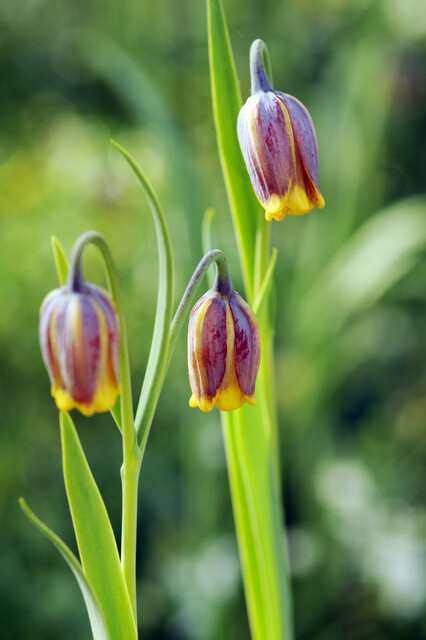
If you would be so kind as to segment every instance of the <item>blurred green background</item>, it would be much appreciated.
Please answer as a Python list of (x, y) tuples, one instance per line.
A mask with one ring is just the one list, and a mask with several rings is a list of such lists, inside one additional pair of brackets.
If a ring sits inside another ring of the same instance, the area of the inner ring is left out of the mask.
[[(225, 5), (244, 100), (249, 94), (248, 52), (251, 41), (260, 36), (270, 48), (276, 88), (297, 96), (310, 109), (318, 134), (321, 188), (327, 208), (273, 224), (273, 243), (280, 249), (276, 274), (277, 329), (276, 342), (277, 390), (283, 467), (282, 484), (289, 535), (297, 640), (419, 639), (426, 636), (425, 373), (425, 208), (425, 13), (419, 0), (287, 0), (226, 0)], [(109, 0), (2, 0), (0, 6), (0, 304), (0, 506), (1, 512), (0, 637), (9, 640), (87, 640), (91, 632), (77, 584), (58, 554), (22, 516), (16, 500), (23, 494), (38, 515), (76, 549), (63, 485), (57, 415), (38, 348), (38, 310), (45, 293), (57, 286), (49, 236), (58, 236), (68, 252), (79, 233), (94, 228), (106, 236), (119, 269), (127, 315), (135, 397), (139, 392), (150, 343), (157, 287), (156, 247), (150, 212), (133, 174), (107, 140), (113, 136), (136, 157), (154, 184), (166, 213), (173, 237), (177, 301), (202, 253), (200, 226), (205, 207), (215, 207), (215, 244), (229, 256), (236, 288), (241, 290), (241, 277), (216, 147), (210, 102), (205, 6), (200, 0), (113, 1)], [(140, 633), (147, 640), (244, 640), (249, 637), (233, 525), (218, 412), (205, 415), (188, 407), (185, 335), (181, 336), (169, 371), (151, 433), (141, 477), (138, 571)], [(88, 420), (75, 415), (79, 433), (118, 535), (120, 524), (120, 436), (108, 414)], [(87, 251), (87, 273), (98, 283), (104, 282), (95, 251)]]

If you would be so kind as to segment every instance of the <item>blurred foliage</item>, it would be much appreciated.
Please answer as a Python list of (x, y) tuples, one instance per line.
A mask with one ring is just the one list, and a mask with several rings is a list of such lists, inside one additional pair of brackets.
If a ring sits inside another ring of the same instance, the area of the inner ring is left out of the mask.
[[(293, 572), (296, 625), (300, 640), (408, 639), (426, 637), (425, 461), (425, 265), (425, 201), (421, 196), (425, 171), (425, 21), (418, 0), (226, 1), (226, 10), (244, 97), (249, 91), (248, 52), (251, 41), (260, 36), (270, 49), (276, 87), (300, 98), (313, 115), (319, 142), (321, 190), (326, 200), (325, 210), (274, 224), (273, 240), (279, 251), (277, 266), (277, 393), (282, 440), (283, 482)], [(205, 207), (214, 206), (216, 244), (228, 254), (236, 285), (242, 286), (216, 149), (210, 102), (204, 3), (193, 0), (147, 2), (0, 0), (0, 64), (2, 117), (0, 127), (0, 409), (0, 504), (2, 524), (0, 578), (0, 638), (40, 640), (89, 638), (89, 625), (77, 586), (50, 546), (19, 514), (17, 498), (23, 494), (36, 512), (76, 550), (62, 481), (57, 417), (37, 343), (38, 310), (43, 296), (56, 285), (49, 236), (57, 235), (68, 251), (79, 233), (92, 228), (104, 233), (119, 267), (127, 316), (136, 395), (147, 358), (155, 308), (157, 268), (153, 226), (140, 187), (108, 140), (112, 136), (134, 153), (158, 192), (171, 228), (177, 272), (177, 299), (201, 256), (201, 219)], [(248, 635), (218, 415), (189, 410), (184, 336), (176, 349), (150, 437), (142, 477), (138, 559), (141, 635), (146, 639), (244, 640)], [(120, 439), (108, 415), (89, 420), (76, 416), (80, 436), (118, 533), (121, 503), (119, 477)], [(94, 252), (87, 252), (87, 274), (102, 284), (102, 274)]]

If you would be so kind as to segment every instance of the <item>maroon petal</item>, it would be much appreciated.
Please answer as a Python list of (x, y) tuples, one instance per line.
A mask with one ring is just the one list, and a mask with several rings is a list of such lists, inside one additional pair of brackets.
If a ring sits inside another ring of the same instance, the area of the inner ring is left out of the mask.
[(94, 307), (88, 298), (81, 294), (71, 294), (67, 297), (66, 304), (58, 312), (56, 318), (56, 341), (61, 379), (65, 389), (75, 402), (86, 404), (90, 404), (95, 394), (98, 376), (100, 356), (100, 329), (97, 315)]
[(226, 303), (220, 296), (209, 299), (207, 311), (203, 314), (201, 308), (205, 302), (205, 296), (200, 300), (194, 308), (191, 314), (188, 331), (188, 362), (191, 386), (196, 396), (211, 399), (215, 397), (224, 377), (226, 366), (227, 342), (226, 311)]
[(94, 285), (88, 284), (87, 288), (90, 298), (98, 304), (107, 324), (108, 336), (109, 353), (113, 367), (113, 371), (118, 382), (119, 375), (119, 358), (120, 338), (117, 312), (111, 299), (105, 291)]
[(319, 192), (318, 175), (318, 156), (317, 141), (313, 122), (309, 113), (302, 103), (292, 96), (280, 92), (276, 92), (277, 96), (281, 99), (288, 111), (290, 117), (296, 148), (296, 152), (302, 163), (304, 170)]
[(253, 396), (255, 392), (255, 384), (260, 361), (260, 339), (259, 330), (256, 318), (253, 312), (237, 293), (230, 297), (230, 306), (234, 322), (235, 340), (235, 358), (237, 378), (242, 393), (246, 396)]
[(48, 372), (52, 387), (58, 378), (58, 370), (55, 353), (51, 342), (50, 333), (51, 323), (53, 319), (54, 313), (63, 296), (64, 292), (62, 288), (53, 291), (44, 299), (40, 311), (39, 336), (39, 340), (43, 361)]
[(295, 170), (291, 139), (292, 133), (289, 129), (284, 116), (280, 99), (272, 92), (261, 92), (250, 98), (241, 110), (238, 119), (237, 131), (241, 148), (255, 193), (262, 203), (267, 203), (271, 195), (284, 196), (295, 179)]

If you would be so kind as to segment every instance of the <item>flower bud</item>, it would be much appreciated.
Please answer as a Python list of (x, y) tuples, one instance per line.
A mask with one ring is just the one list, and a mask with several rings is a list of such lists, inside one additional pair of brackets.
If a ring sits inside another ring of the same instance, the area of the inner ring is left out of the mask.
[(99, 287), (80, 281), (77, 292), (68, 285), (52, 291), (43, 301), (40, 313), (39, 338), (43, 360), (48, 371), (51, 383), (51, 392), (59, 410), (68, 411), (75, 408), (88, 417), (96, 412), (105, 412), (113, 407), (120, 392), (119, 377), (119, 333), (117, 313), (114, 305), (108, 293)]
[(318, 159), (317, 142), (313, 122), (306, 108), (295, 97), (273, 90), (267, 77), (259, 51), (259, 40), (252, 44), (251, 59), (252, 94), (240, 111), (238, 118), (237, 130), (240, 146), (255, 194), (265, 210), (265, 218), (269, 221), (273, 219), (280, 220), (286, 215), (302, 215), (312, 210), (315, 205), (322, 209), (325, 203), (318, 186)]
[(190, 315), (188, 331), (188, 357), (189, 377), (192, 394), (189, 404), (192, 408), (198, 406), (204, 412), (208, 412), (214, 407), (224, 411), (231, 411), (239, 408), (246, 402), (252, 405), (256, 404), (255, 383), (260, 361), (260, 336), (258, 324), (255, 314), (239, 294), (233, 291), (232, 286), (226, 296), (216, 288), (209, 291), (196, 303)]

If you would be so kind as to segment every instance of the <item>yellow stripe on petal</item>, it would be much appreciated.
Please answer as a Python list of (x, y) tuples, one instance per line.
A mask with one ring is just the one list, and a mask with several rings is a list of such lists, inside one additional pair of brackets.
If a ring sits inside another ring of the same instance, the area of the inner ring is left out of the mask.
[(214, 405), (219, 409), (223, 411), (230, 411), (240, 408), (245, 401), (244, 397), (239, 386), (236, 373), (235, 356), (235, 337), (234, 322), (228, 300), (226, 300), (226, 316), (227, 346), (226, 367), (223, 380), (214, 400)]
[(209, 296), (198, 310), (195, 325), (195, 333), (193, 339), (193, 343), (191, 351), (191, 355), (193, 363), (191, 370), (190, 383), (193, 394), (192, 398), (196, 401), (195, 405), (190, 402), (190, 406), (199, 406), (201, 410), (206, 412), (210, 411), (213, 406), (212, 401), (207, 399), (202, 396), (204, 386), (202, 378), (202, 374), (200, 369), (199, 362), (198, 353), (201, 347), (202, 341), (202, 332), (204, 319), (207, 311), (211, 303), (211, 299)]

